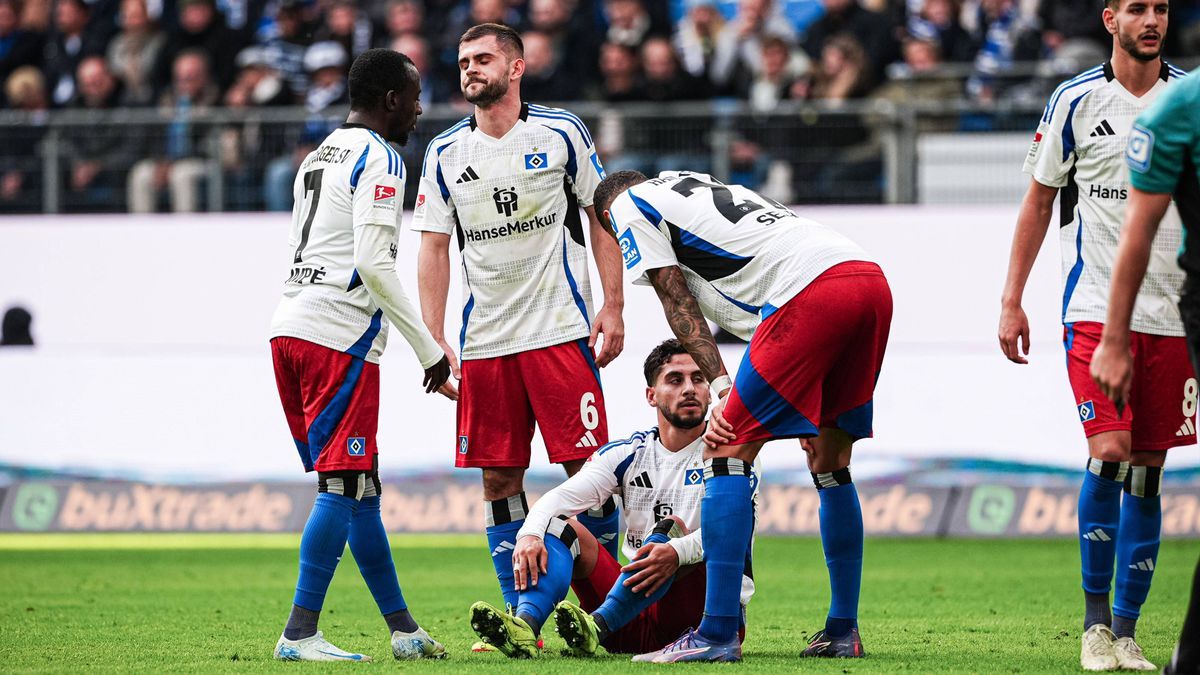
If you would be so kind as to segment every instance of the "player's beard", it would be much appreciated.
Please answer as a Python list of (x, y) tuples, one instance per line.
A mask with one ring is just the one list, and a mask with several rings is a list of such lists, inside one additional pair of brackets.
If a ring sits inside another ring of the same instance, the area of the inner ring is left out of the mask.
[(1145, 62), (1152, 61), (1160, 56), (1163, 47), (1164, 39), (1162, 33), (1158, 33), (1158, 38), (1157, 48), (1151, 51), (1142, 48), (1139, 42), (1141, 36), (1134, 36), (1118, 31), (1118, 40), (1121, 48), (1138, 61)]
[(665, 406), (660, 406), (659, 409), (665, 419), (674, 427), (685, 430), (692, 429), (704, 423), (704, 411), (697, 408), (695, 413), (691, 413), (679, 414), (670, 410)]
[[(491, 82), (484, 83), (484, 86), (473, 94), (468, 94), (464, 87), (464, 97), (469, 103), (483, 108), (487, 108), (500, 100), (507, 94), (508, 88), (508, 80), (500, 80)], [(478, 82), (477, 80), (471, 83)]]

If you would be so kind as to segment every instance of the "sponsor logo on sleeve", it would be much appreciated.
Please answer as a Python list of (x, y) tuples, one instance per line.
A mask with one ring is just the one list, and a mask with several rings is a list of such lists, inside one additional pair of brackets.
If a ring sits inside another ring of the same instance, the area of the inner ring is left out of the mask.
[(374, 185), (374, 206), (382, 207), (395, 208), (396, 188), (392, 186), (380, 185)]
[(1032, 160), (1036, 159), (1043, 136), (1042, 131), (1036, 132), (1028, 154), (1028, 159)]
[(535, 152), (524, 155), (524, 165), (526, 170), (538, 170), (546, 168), (548, 164), (547, 153), (543, 152)]
[(365, 437), (351, 437), (347, 439), (347, 451), (348, 455), (357, 457), (366, 455), (366, 446)]
[(1150, 168), (1155, 138), (1153, 133), (1140, 125), (1135, 125), (1130, 133), (1126, 153), (1126, 161), (1131, 170), (1141, 173), (1147, 172)]
[(414, 210), (414, 217), (423, 217), (425, 212), (426, 202), (426, 195), (423, 193), (419, 193), (416, 200)]
[(606, 178), (606, 174), (597, 153), (593, 152), (590, 159), (600, 179), (602, 180)]
[(642, 258), (635, 239), (632, 230), (627, 228), (620, 236), (618, 240), (626, 268), (632, 270)]

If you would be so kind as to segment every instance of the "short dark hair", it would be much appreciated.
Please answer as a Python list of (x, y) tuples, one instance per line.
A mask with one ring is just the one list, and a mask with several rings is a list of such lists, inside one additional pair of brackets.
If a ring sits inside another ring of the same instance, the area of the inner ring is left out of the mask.
[(362, 52), (353, 62), (349, 72), (348, 81), (351, 109), (360, 111), (376, 109), (380, 107), (387, 92), (393, 90), (400, 92), (405, 91), (413, 85), (413, 77), (410, 73), (410, 69), (415, 73), (415, 66), (409, 57), (393, 50), (382, 48), (374, 48)]
[(662, 342), (654, 348), (646, 358), (643, 368), (647, 386), (654, 386), (657, 378), (663, 367), (673, 356), (688, 353), (680, 341), (673, 337)]
[(524, 58), (524, 48), (522, 39), (519, 33), (512, 28), (501, 24), (491, 23), (484, 23), (473, 26), (463, 33), (459, 41), (459, 45), (489, 36), (495, 37), (501, 46), (513, 52), (516, 58)]
[[(612, 203), (620, 193), (629, 188), (647, 180), (646, 176), (637, 170), (622, 170), (607, 175), (596, 188), (593, 195), (594, 206), (597, 216), (603, 218), (603, 212), (609, 209)], [(610, 229), (615, 227), (609, 224)]]

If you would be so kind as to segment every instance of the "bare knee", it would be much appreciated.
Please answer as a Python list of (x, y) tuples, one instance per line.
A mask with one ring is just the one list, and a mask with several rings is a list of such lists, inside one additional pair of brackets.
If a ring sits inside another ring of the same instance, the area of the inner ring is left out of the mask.
[(568, 526), (574, 530), (579, 544), (579, 553), (574, 562), (573, 579), (587, 578), (595, 569), (600, 548), (598, 542), (588, 529), (573, 518), (567, 521)]
[(1105, 462), (1131, 462), (1131, 434), (1127, 431), (1109, 431), (1097, 434), (1088, 438), (1089, 453), (1090, 457)]
[(1166, 451), (1132, 451), (1130, 462), (1132, 466), (1141, 466), (1162, 468), (1165, 464), (1166, 455)]
[(828, 473), (848, 467), (850, 463), (854, 438), (844, 431), (836, 428), (820, 428), (818, 437), (802, 440), (802, 445), (808, 456), (808, 463), (810, 471), (814, 473)]
[(578, 473), (586, 462), (586, 460), (583, 459), (579, 460), (574, 460), (561, 463), (564, 469), (564, 470), (568, 477), (574, 476), (577, 472)]
[(523, 490), (523, 477), (526, 469), (519, 467), (501, 467), (499, 468), (484, 468), (482, 471), (484, 499), (488, 501), (493, 501), (520, 494)]
[(709, 459), (722, 457), (727, 458), (738, 459), (748, 464), (752, 464), (766, 441), (757, 441), (740, 445), (720, 446), (715, 448), (709, 447), (705, 449), (705, 458)]

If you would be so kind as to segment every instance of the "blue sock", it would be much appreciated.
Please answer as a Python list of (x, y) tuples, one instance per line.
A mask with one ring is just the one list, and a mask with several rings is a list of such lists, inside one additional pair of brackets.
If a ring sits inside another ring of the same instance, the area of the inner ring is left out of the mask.
[(351, 523), (348, 540), (349, 546), (361, 573), (381, 613), (387, 615), (407, 608), (398, 580), (386, 532), (381, 520), (380, 509), (380, 496), (363, 497)]
[(1159, 490), (1162, 468), (1136, 466), (1131, 468), (1125, 481), (1125, 494), (1122, 502), (1117, 541), (1116, 566), (1116, 586), (1113, 609), (1115, 615), (1136, 621), (1148, 594), (1159, 549), (1162, 517)]
[(829, 473), (812, 473), (820, 498), (819, 521), (823, 549), (830, 580), (831, 600), (825, 627), (827, 636), (834, 639), (842, 638), (857, 626), (857, 614), (861, 584), (864, 534), (860, 502), (848, 467)]
[(706, 591), (705, 612), (699, 628), (700, 635), (709, 642), (728, 643), (736, 640), (741, 616), (740, 596), (744, 569), (753, 526), (752, 492), (750, 478), (750, 466), (740, 460), (731, 458), (714, 458), (705, 461), (705, 494), (701, 503), (701, 534), (706, 560)]
[[(519, 594), (519, 602), (516, 606), (514, 614), (526, 621), (536, 633), (540, 633), (541, 628), (557, 604), (567, 597), (573, 575), (574, 562), (579, 550), (575, 531), (562, 520), (557, 520), (546, 533), (544, 541), (548, 554), (546, 574), (539, 574), (537, 586), (531, 586)], [(558, 534), (554, 533), (557, 528)]]
[(493, 563), (505, 604), (514, 608), (519, 604), (512, 567), (512, 555), (515, 545), (516, 536), (522, 525), (528, 509), (525, 493), (521, 492), (517, 495), (488, 502), (485, 507), (487, 522), (486, 533)]
[[(673, 579), (669, 580), (651, 595), (639, 595), (623, 584), (633, 573), (622, 573), (618, 578), (602, 604), (592, 613), (603, 619), (604, 625), (609, 632), (615, 632), (637, 617), (640, 613), (663, 597), (672, 585)], [(654, 532), (644, 540), (644, 544), (655, 543), (665, 543), (669, 541), (669, 535), (656, 529)]]
[(619, 560), (620, 542), (619, 515), (614, 498), (610, 497), (601, 507), (579, 514), (577, 519), (596, 539), (604, 549), (608, 551), (614, 560)]
[(300, 547), (299, 575), (293, 604), (312, 611), (320, 611), (330, 582), (346, 545), (352, 519), (358, 506), (358, 500), (340, 495), (325, 492), (318, 494), (303, 532)]
[(1122, 484), (1128, 469), (1128, 463), (1105, 462), (1092, 458), (1088, 462), (1080, 494), (1078, 510), (1083, 588), (1085, 593), (1106, 595), (1110, 592), (1120, 521)]

